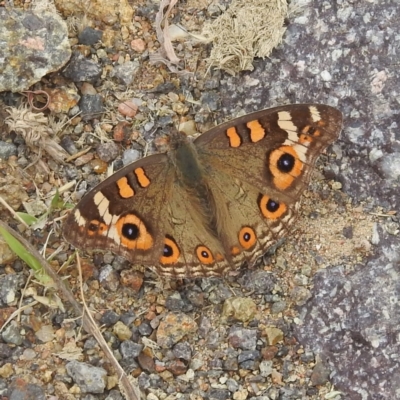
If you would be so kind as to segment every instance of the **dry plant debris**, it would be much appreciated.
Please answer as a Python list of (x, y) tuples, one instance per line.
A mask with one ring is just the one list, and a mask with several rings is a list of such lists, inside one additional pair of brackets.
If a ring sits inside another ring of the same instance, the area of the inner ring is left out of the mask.
[(10, 129), (15, 131), (23, 137), (26, 143), (34, 152), (38, 153), (40, 159), (40, 151), (43, 150), (55, 160), (60, 163), (63, 163), (67, 153), (51, 136), (55, 136), (53, 130), (49, 125), (49, 119), (42, 113), (35, 113), (26, 108), (10, 108), (6, 111), (10, 114), (6, 119), (6, 123)]
[(234, 0), (228, 10), (214, 21), (205, 24), (202, 34), (209, 39), (214, 44), (208, 62), (209, 67), (221, 69), (233, 75), (244, 70), (253, 70), (253, 59), (256, 57), (264, 58), (269, 56), (271, 52), (281, 41), (286, 28), (284, 26), (284, 20), (288, 11), (287, 1), (283, 0), (253, 0), (246, 2)]

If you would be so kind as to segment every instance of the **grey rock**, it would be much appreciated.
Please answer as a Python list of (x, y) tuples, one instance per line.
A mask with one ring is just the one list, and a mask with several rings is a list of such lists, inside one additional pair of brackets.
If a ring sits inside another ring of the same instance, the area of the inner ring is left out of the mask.
[(229, 391), (228, 390), (220, 389), (215, 389), (211, 388), (208, 395), (210, 400), (227, 400), (231, 398), (231, 395)]
[(206, 338), (211, 328), (211, 323), (210, 319), (205, 316), (201, 316), (199, 323), (199, 335), (204, 338)]
[(68, 374), (73, 380), (80, 388), (83, 393), (89, 393), (98, 394), (103, 393), (106, 385), (106, 380), (107, 372), (103, 368), (95, 367), (89, 364), (81, 362), (75, 361), (71, 361), (66, 366), (66, 370)]
[(139, 326), (138, 328), (139, 332), (142, 336), (149, 336), (153, 332), (153, 328), (151, 326), (149, 321), (143, 321)]
[(114, 257), (112, 263), (113, 270), (120, 271), (127, 268), (130, 264), (129, 263), (126, 259), (121, 256), (115, 255), (111, 255)]
[(134, 358), (138, 357), (144, 346), (140, 344), (132, 342), (131, 340), (126, 340), (121, 343), (120, 348), (120, 352), (122, 357), (126, 359), (130, 358)]
[(94, 29), (90, 27), (86, 27), (79, 33), (78, 37), (79, 43), (86, 45), (93, 45), (99, 41), (100, 41), (103, 35), (103, 32), (99, 30)]
[(119, 277), (118, 273), (114, 270), (112, 266), (108, 264), (103, 267), (100, 271), (99, 277), (99, 281), (103, 287), (104, 287), (113, 292), (115, 292), (119, 287), (120, 286)]
[(172, 351), (175, 357), (181, 359), (188, 361), (191, 361), (192, 351), (190, 344), (188, 342), (184, 341), (185, 342), (179, 342), (173, 347)]
[(259, 360), (248, 360), (238, 364), (240, 365), (240, 369), (253, 370), (251, 371), (258, 370), (259, 366)]
[(352, 273), (347, 273), (344, 267), (329, 268), (322, 270), (315, 276), (311, 299), (300, 309), (302, 324), (295, 327), (295, 334), (300, 343), (327, 360), (327, 368), (332, 370), (332, 381), (337, 388), (346, 394), (346, 398), (357, 400), (362, 398), (367, 400), (379, 398), (398, 398), (400, 393), (400, 378), (399, 365), (400, 343), (392, 339), (400, 334), (400, 308), (397, 303), (400, 296), (400, 242), (397, 237), (390, 235), (379, 226), (376, 235), (381, 246), (367, 262)]
[(157, 119), (157, 122), (159, 126), (163, 128), (173, 125), (173, 121), (172, 116), (168, 115), (164, 116), (162, 116)]
[(61, 147), (65, 150), (71, 155), (76, 154), (78, 151), (76, 147), (74, 142), (69, 135), (64, 135), (60, 141), (60, 143)]
[(174, 292), (174, 293), (167, 297), (167, 298), (165, 302), (165, 306), (168, 310), (173, 311), (181, 311), (185, 308), (185, 303), (182, 298), (179, 292)]
[(45, 75), (58, 70), (67, 62), (71, 54), (67, 25), (57, 13), (42, 11), (38, 14), (31, 10), (25, 10), (14, 7), (0, 8), (0, 72), (0, 92), (5, 91), (19, 92), (27, 90)]
[[(65, 169), (65, 175), (68, 180), (73, 180), (77, 178), (78, 177), (78, 173), (76, 168), (74, 166), (66, 165), (64, 171)], [(80, 190), (82, 190), (86, 191), (86, 186), (84, 189), (80, 188)]]
[(347, 226), (343, 228), (343, 236), (348, 239), (352, 239), (353, 237), (353, 227), (351, 226)]
[(263, 377), (267, 377), (272, 374), (273, 368), (273, 361), (269, 360), (263, 360), (260, 364), (259, 366), (260, 372)]
[(284, 311), (287, 307), (287, 303), (284, 301), (278, 301), (274, 303), (273, 303), (271, 307), (271, 313), (273, 314), (277, 314)]
[(3, 160), (8, 160), (10, 156), (15, 155), (17, 155), (17, 147), (12, 143), (5, 142), (0, 140), (0, 159)]
[(305, 286), (308, 285), (308, 278), (305, 276), (301, 274), (296, 274), (294, 277), (293, 281), (295, 285), (301, 286)]
[(330, 374), (330, 369), (328, 363), (324, 360), (320, 358), (318, 358), (311, 375), (311, 381), (312, 385), (316, 386), (318, 385), (322, 385), (327, 382)]
[(4, 275), (0, 277), (0, 305), (7, 306), (15, 303), (17, 299), (17, 294), (22, 284), (22, 277), (18, 274), (11, 274), (9, 275)]
[(228, 339), (229, 337), (229, 343), (235, 348), (240, 348), (244, 350), (255, 350), (256, 346), (257, 338), (257, 331), (255, 330), (245, 328), (236, 326), (230, 328)]
[(265, 395), (261, 396), (252, 397), (248, 400), (269, 400), (273, 399), (267, 396), (268, 395)]
[(139, 387), (143, 390), (149, 389), (151, 387), (152, 389), (157, 388), (162, 386), (162, 379), (159, 375), (155, 374), (151, 374), (149, 375), (143, 372), (139, 377), (138, 379), (138, 383)]
[(208, 297), (208, 300), (213, 304), (218, 304), (222, 303), (227, 299), (233, 296), (232, 292), (228, 286), (222, 283), (215, 287), (215, 290), (211, 291), (211, 292)]
[(223, 360), (222, 360), (219, 358), (214, 358), (209, 362), (209, 366), (210, 370), (222, 370), (223, 364)]
[(0, 343), (0, 359), (3, 360), (8, 358), (11, 357), (12, 353), (12, 350), (10, 346), (4, 343)]
[(97, 340), (93, 337), (89, 337), (86, 341), (85, 339), (84, 348), (86, 350), (90, 350), (95, 349), (98, 345)]
[(106, 310), (101, 317), (100, 322), (101, 325), (110, 326), (114, 325), (120, 318), (119, 314), (112, 310)]
[(308, 301), (311, 296), (311, 294), (310, 290), (304, 287), (296, 286), (291, 290), (290, 295), (290, 296), (295, 303), (300, 306), (304, 304)]
[(133, 323), (136, 318), (136, 314), (132, 311), (128, 311), (120, 316), (120, 320), (127, 326), (129, 326)]
[(116, 390), (111, 390), (109, 394), (105, 399), (106, 400), (122, 400), (124, 399), (120, 391)]
[(207, 335), (206, 339), (207, 343), (207, 347), (210, 349), (217, 349), (220, 345), (221, 340), (219, 332), (215, 330), (213, 330)]
[(383, 175), (386, 179), (396, 181), (400, 176), (400, 152), (395, 152), (391, 154), (389, 154), (381, 158), (379, 164), (380, 164), (380, 168), (383, 173)]
[(46, 395), (43, 388), (36, 384), (26, 382), (25, 381), (23, 385), (20, 377), (20, 380), (11, 384), (8, 393), (8, 400), (33, 400), (31, 399), (40, 400), (46, 400)]
[(124, 151), (122, 158), (123, 164), (124, 166), (128, 165), (133, 162), (136, 161), (141, 158), (141, 152), (137, 151), (139, 150), (132, 149), (128, 149)]
[(243, 287), (249, 291), (253, 291), (258, 294), (266, 294), (270, 293), (273, 289), (277, 281), (273, 274), (269, 272), (260, 270), (247, 270), (243, 275), (238, 281)]
[(63, 75), (74, 82), (86, 82), (95, 83), (97, 79), (101, 77), (102, 70), (101, 66), (97, 63), (91, 60), (86, 59), (80, 52), (74, 52), (72, 56), (70, 61), (63, 71)]
[(260, 352), (257, 350), (247, 350), (241, 352), (238, 357), (238, 361), (239, 363), (243, 363), (245, 361), (251, 360), (253, 361), (259, 359), (261, 356)]
[(111, 77), (115, 77), (118, 81), (126, 86), (129, 86), (134, 80), (139, 70), (140, 66), (139, 62), (136, 60), (132, 61), (129, 61), (115, 67), (111, 73), (110, 75)]
[(5, 396), (8, 395), (8, 389), (9, 385), (6, 379), (0, 378), (0, 394), (1, 396)]
[(81, 97), (79, 102), (79, 106), (82, 113), (82, 118), (86, 121), (94, 119), (99, 117), (104, 112), (103, 101), (102, 96), (98, 94), (94, 95), (86, 94)]
[(230, 378), (226, 381), (226, 385), (228, 389), (231, 393), (234, 393), (239, 390), (239, 385), (237, 381), (231, 378)]
[(114, 142), (107, 142), (99, 145), (96, 150), (97, 154), (101, 160), (102, 160), (108, 163), (109, 162), (113, 161), (118, 156), (120, 149), (118, 145)]
[(206, 80), (204, 84), (204, 88), (207, 90), (217, 89), (220, 85), (220, 78), (214, 78)]
[(204, 304), (204, 295), (199, 288), (199, 287), (196, 286), (189, 289), (185, 292), (185, 295), (188, 300), (192, 306), (197, 307), (202, 307)]
[(202, 94), (201, 98), (201, 102), (204, 108), (207, 110), (215, 111), (219, 109), (220, 105), (220, 97), (218, 93), (214, 92), (206, 92)]
[(307, 351), (301, 355), (300, 358), (302, 361), (302, 362), (306, 363), (313, 362), (315, 359), (314, 353), (310, 351)]
[(111, 348), (116, 349), (120, 346), (121, 342), (114, 333), (111, 332), (107, 330), (103, 332), (104, 339)]
[(1, 333), (1, 336), (4, 341), (9, 344), (13, 344), (19, 346), (21, 345), (23, 341), (23, 337), (20, 332), (20, 328), (21, 329), (15, 321), (11, 321), (5, 328)]
[(304, 398), (305, 394), (305, 388), (293, 388), (285, 386), (286, 387), (281, 388), (280, 393), (279, 400), (295, 400)]

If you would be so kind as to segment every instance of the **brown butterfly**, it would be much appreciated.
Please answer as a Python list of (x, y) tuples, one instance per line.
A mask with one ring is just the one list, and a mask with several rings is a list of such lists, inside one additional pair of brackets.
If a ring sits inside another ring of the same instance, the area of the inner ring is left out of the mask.
[(109, 250), (124, 257), (133, 263), (153, 266), (160, 275), (177, 278), (217, 276), (240, 267), (245, 262), (250, 265), (280, 238), (286, 234), (297, 217), (301, 195), (308, 183), (316, 160), (323, 150), (338, 138), (342, 127), (342, 115), (338, 110), (329, 106), (316, 104), (305, 105), (299, 104), (266, 109), (237, 118), (220, 125), (191, 141), (183, 133), (173, 132), (170, 137), (170, 148), (167, 153), (148, 156), (119, 170), (88, 193), (69, 215), (64, 225), (64, 235), (67, 241), (79, 248)]

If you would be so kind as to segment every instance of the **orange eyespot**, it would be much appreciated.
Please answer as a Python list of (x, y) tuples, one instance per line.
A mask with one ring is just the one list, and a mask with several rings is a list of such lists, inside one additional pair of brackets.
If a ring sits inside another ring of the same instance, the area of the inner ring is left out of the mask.
[(313, 139), (311, 135), (307, 134), (301, 134), (299, 137), (299, 143), (305, 146), (309, 146), (310, 143), (312, 143)]
[(306, 134), (308, 136), (314, 136), (312, 137), (320, 136), (320, 131), (314, 127), (310, 125), (306, 125), (301, 131), (302, 134)]
[(130, 249), (145, 250), (150, 249), (153, 245), (153, 239), (142, 220), (137, 216), (133, 214), (128, 214), (121, 217), (116, 223), (116, 228), (122, 245)]
[(163, 254), (160, 258), (160, 263), (163, 264), (173, 264), (177, 262), (180, 256), (180, 250), (178, 246), (174, 240), (170, 236), (166, 236), (164, 240), (164, 243)]
[(280, 190), (284, 190), (290, 187), (296, 177), (297, 177), (301, 174), (303, 167), (303, 162), (299, 158), (297, 153), (294, 147), (290, 146), (281, 146), (281, 147), (271, 152), (269, 159), (269, 167), (270, 171), (274, 178), (273, 181), (275, 186)]
[(89, 223), (87, 233), (91, 236), (102, 234), (108, 229), (108, 226), (105, 224), (97, 220), (91, 220)]
[(204, 264), (211, 264), (215, 262), (215, 261), (214, 257), (212, 253), (206, 246), (201, 245), (196, 248), (196, 254), (200, 262)]
[(240, 244), (243, 248), (247, 250), (251, 248), (256, 244), (257, 240), (257, 238), (254, 230), (250, 227), (243, 227), (239, 232), (238, 238)]
[(269, 197), (270, 196), (260, 194), (258, 198), (258, 203), (260, 210), (262, 214), (265, 218), (274, 220), (279, 218), (287, 211), (287, 207), (285, 204), (275, 201)]

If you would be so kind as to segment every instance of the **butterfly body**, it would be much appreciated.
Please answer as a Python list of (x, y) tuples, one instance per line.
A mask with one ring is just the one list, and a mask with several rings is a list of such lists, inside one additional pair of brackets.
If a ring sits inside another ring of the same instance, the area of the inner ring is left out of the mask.
[(343, 118), (338, 110), (325, 105), (289, 105), (246, 115), (220, 125), (191, 141), (184, 134), (177, 132), (171, 134), (169, 151), (163, 154), (153, 155), (126, 166), (103, 182), (86, 195), (68, 217), (64, 229), (65, 239), (77, 247), (107, 249), (125, 257), (133, 263), (154, 266), (161, 275), (178, 278), (216, 276), (238, 268), (245, 262), (251, 264), (290, 229), (298, 212), (301, 194), (308, 183), (312, 169), (319, 154), (339, 136)]

